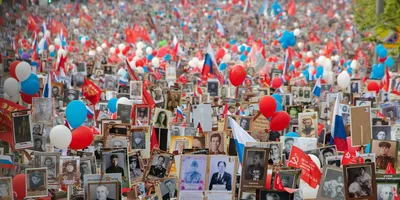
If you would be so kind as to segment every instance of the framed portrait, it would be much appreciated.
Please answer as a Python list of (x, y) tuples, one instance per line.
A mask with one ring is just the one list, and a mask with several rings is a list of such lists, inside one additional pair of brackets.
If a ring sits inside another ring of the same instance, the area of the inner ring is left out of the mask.
[(366, 154), (360, 154), (359, 156), (364, 159), (364, 163), (376, 162), (376, 154), (374, 153), (370, 153)]
[(325, 166), (331, 166), (340, 167), (341, 165), (341, 161), (343, 156), (341, 155), (339, 156), (332, 156), (325, 158), (326, 164), (325, 162)]
[(250, 189), (265, 188), (267, 174), (265, 172), (268, 167), (269, 153), (269, 148), (249, 147), (244, 147), (244, 156), (242, 164), (241, 183), (243, 189)]
[(193, 91), (193, 89), (194, 87), (192, 82), (189, 82), (185, 84), (182, 84), (182, 92), (188, 93), (192, 93)]
[(162, 180), (156, 187), (155, 189), (158, 199), (163, 199), (169, 200), (167, 199), (177, 198), (177, 192), (178, 194), (177, 187), (177, 179), (173, 178), (169, 178)]
[(104, 77), (104, 81), (103, 85), (104, 84), (102, 89), (109, 90), (107, 91), (112, 91), (116, 90), (117, 84), (117, 80), (116, 76), (107, 74), (105, 74)]
[(47, 197), (48, 195), (47, 174), (47, 169), (45, 168), (27, 168), (26, 170), (25, 168), (26, 180), (26, 197)]
[(171, 136), (170, 144), (169, 149), (170, 149), (170, 153), (176, 154), (180, 154), (182, 153), (184, 149), (189, 149), (192, 147), (193, 137), (187, 136)]
[(104, 170), (106, 174), (114, 173), (118, 173), (121, 174), (122, 180), (122, 187), (129, 187), (130, 185), (129, 167), (128, 160), (127, 149), (125, 148), (104, 148), (102, 152), (102, 160), (101, 167), (103, 172)]
[[(97, 172), (97, 168), (96, 157), (94, 156), (79, 156), (81, 157), (80, 162), (80, 183), (82, 184), (84, 180), (84, 175), (91, 174), (96, 174)], [(86, 151), (85, 153), (87, 153)]]
[(36, 97), (32, 99), (32, 103), (33, 107), (32, 111), (33, 113), (32, 118), (32, 122), (39, 123), (47, 124), (48, 123), (52, 123), (53, 109), (53, 99), (51, 98), (44, 98)]
[(117, 70), (117, 66), (111, 65), (102, 65), (101, 67), (103, 72), (105, 73), (103, 74), (113, 75), (111, 74), (116, 74)]
[(270, 88), (268, 87), (262, 87), (258, 89), (260, 93), (260, 96), (263, 96), (270, 95)]
[(201, 103), (206, 104), (204, 103), (209, 103), (210, 95), (209, 93), (202, 93), (201, 96)]
[[(386, 119), (375, 117), (372, 116), (372, 126), (385, 126), (390, 125), (390, 123), (389, 119)], [(372, 115), (372, 110), (371, 113)]]
[(219, 88), (219, 92), (220, 96), (218, 96), (222, 99), (229, 98), (231, 97), (229, 87), (228, 85), (223, 85)]
[(118, 93), (121, 94), (129, 94), (130, 88), (130, 86), (128, 86), (118, 85)]
[(225, 136), (224, 132), (209, 132), (207, 135), (208, 140), (207, 138), (206, 149), (208, 146), (209, 150), (209, 154), (213, 155), (224, 154), (225, 154)]
[[(84, 175), (83, 188), (83, 192), (85, 195), (85, 199), (93, 199), (93, 200), (100, 199), (108, 199), (112, 197), (108, 195), (106, 195), (108, 191), (113, 189), (97, 188), (91, 190), (93, 191), (89, 191), (90, 188), (88, 186), (89, 184), (93, 185), (96, 184), (99, 186), (103, 184), (107, 187), (107, 183), (116, 183), (118, 188), (117, 188), (116, 192), (118, 197), (115, 199), (121, 199), (122, 197), (122, 186), (121, 188), (122, 183), (122, 179), (121, 174), (117, 173), (113, 174), (103, 174), (105, 175), (97, 174), (88, 174)], [(97, 191), (100, 193), (98, 197), (97, 195)], [(89, 198), (89, 193), (91, 194)], [(115, 197), (114, 195), (113, 198)]]
[(350, 82), (350, 86), (347, 89), (347, 93), (351, 93), (356, 94), (361, 92), (361, 81), (359, 80), (353, 80)]
[(326, 162), (326, 158), (333, 156), (337, 156), (338, 155), (337, 150), (335, 145), (331, 146), (329, 146), (321, 148), (319, 148), (319, 158), (321, 162), (322, 165), (324, 166)]
[(56, 152), (34, 152), (35, 163), (35, 167), (41, 168), (47, 168), (47, 174), (48, 188), (51, 189), (59, 189), (60, 187), (59, 180), (60, 182), (60, 165), (59, 161), (61, 154), (62, 153)]
[(358, 164), (344, 165), (343, 168), (344, 176), (345, 198), (350, 200), (353, 199), (368, 199), (373, 200), (377, 199), (377, 193), (375, 171), (375, 163), (361, 163), (363, 164)]
[(168, 66), (166, 69), (166, 80), (176, 80), (176, 75), (177, 77), (176, 71), (176, 67), (174, 66)]
[(201, 191), (205, 190), (206, 186), (206, 178), (207, 160), (207, 156), (203, 155), (182, 155), (181, 160), (179, 176), (180, 180), (179, 181), (179, 188), (178, 192), (187, 191)]
[(13, 190), (12, 177), (0, 177), (0, 188), (2, 188), (1, 193), (1, 198), (5, 200), (10, 200), (14, 199)]
[(173, 161), (173, 154), (160, 150), (157, 150), (153, 149), (149, 162), (145, 171), (145, 179), (153, 180), (157, 180), (162, 179), (168, 177)]
[(131, 125), (126, 123), (117, 124), (113, 123), (106, 123), (105, 125), (104, 123), (105, 129), (104, 136), (103, 138), (105, 147), (112, 146), (112, 148), (114, 144), (112, 143), (114, 138), (117, 139), (114, 141), (121, 140), (120, 142), (116, 142), (120, 145), (123, 145), (128, 146), (128, 143), (130, 142), (125, 142), (125, 140), (130, 140), (130, 136), (129, 134), (131, 129)]
[(395, 121), (398, 120), (398, 114), (399, 116), (398, 107), (398, 103), (397, 102), (393, 102), (389, 103), (381, 104), (380, 107), (383, 115), (391, 119), (391, 121), (393, 125)]
[(267, 142), (266, 145), (267, 148), (269, 148), (269, 155), (268, 164), (271, 165), (282, 165), (283, 163), (282, 154), (283, 150), (283, 146), (282, 143), (278, 142)]
[(231, 118), (235, 121), (238, 122), (238, 119), (240, 119), (240, 116), (226, 115), (225, 117), (224, 124), (225, 130), (229, 131), (232, 130), (231, 126), (229, 122), (229, 118)]
[(386, 170), (388, 164), (390, 163), (395, 170), (397, 167), (398, 146), (398, 141), (386, 140), (377, 140), (373, 139), (371, 142), (371, 153), (375, 153), (376, 155), (376, 168), (378, 171), (382, 171)]
[(283, 192), (271, 190), (261, 189), (257, 189), (256, 192), (257, 199), (264, 200), (276, 199), (280, 200), (285, 199), (289, 200), (293, 198), (292, 194), (291, 194), (287, 192)]
[(282, 100), (282, 105), (285, 106), (291, 106), (292, 104), (292, 94), (290, 93), (285, 93), (281, 94), (278, 94), (281, 96)]
[(172, 120), (172, 116), (171, 111), (158, 108), (157, 109), (156, 107), (155, 112), (153, 119), (153, 126), (156, 128), (160, 128), (167, 129), (169, 126), (170, 121)]
[(193, 149), (204, 149), (205, 147), (205, 137), (193, 137), (192, 146)]
[(253, 117), (249, 116), (238, 116), (239, 120), (239, 124), (245, 131), (250, 132), (252, 131), (253, 119)]
[(97, 67), (94, 71), (94, 75), (95, 77), (93, 78), (97, 79), (101, 78), (100, 77), (104, 75), (104, 71), (101, 69), (97, 69)]
[(142, 85), (142, 81), (131, 81), (129, 82), (130, 88), (130, 99), (131, 99), (137, 102), (141, 102), (142, 100), (142, 91), (143, 87)]
[(374, 101), (370, 99), (363, 98), (357, 97), (353, 97), (353, 105), (356, 106), (367, 106), (374, 107)]
[(210, 79), (209, 81), (208, 79), (207, 86), (207, 92), (209, 93), (211, 97), (214, 97), (219, 96), (219, 81), (214, 79)]
[(11, 112), (13, 126), (14, 138), (15, 149), (17, 150), (26, 148), (30, 148), (33, 147), (33, 137), (31, 123), (31, 115), (30, 110), (25, 110), (21, 111), (17, 111)]
[(105, 135), (104, 134), (106, 130), (106, 124), (122, 124), (122, 120), (106, 119), (102, 119), (100, 125), (101, 123), (101, 135)]
[(164, 96), (162, 92), (162, 88), (158, 86), (154, 87), (152, 87), (151, 90), (151, 95), (153, 98), (156, 104), (159, 104), (164, 102)]
[(87, 198), (88, 200), (107, 199), (111, 199), (118, 200), (120, 199), (119, 190), (120, 190), (119, 187), (118, 182), (107, 182), (105, 183), (88, 183), (87, 188)]
[[(372, 128), (372, 138), (378, 140), (391, 140), (391, 126), (387, 125), (386, 126), (378, 125), (373, 125)], [(379, 123), (379, 121), (375, 121), (375, 122)], [(373, 121), (374, 122), (374, 118)]]
[(130, 148), (135, 151), (140, 151), (142, 156), (145, 158), (150, 158), (150, 130), (148, 126), (133, 126), (130, 133), (132, 139), (130, 144)]
[(330, 166), (325, 166), (323, 169), (323, 173), (317, 195), (317, 198), (323, 200), (330, 200), (343, 199), (345, 198), (344, 183), (344, 176), (343, 171), (341, 168)]
[(378, 199), (395, 199), (395, 194), (396, 192), (398, 197), (399, 193), (399, 189), (400, 185), (399, 186), (400, 179), (400, 175), (398, 174), (390, 174), (392, 175), (386, 174), (376, 174), (377, 193)]
[(236, 181), (237, 163), (237, 156), (226, 156), (220, 155), (218, 156), (209, 156), (209, 164), (208, 169), (209, 169), (207, 190), (211, 191), (222, 192), (227, 193), (234, 196), (236, 188), (235, 185)]
[(135, 111), (134, 120), (133, 124), (138, 125), (144, 125), (148, 126), (150, 123), (150, 112), (151, 110), (149, 105), (143, 104), (136, 104), (134, 107)]
[(60, 168), (61, 176), (62, 180), (61, 180), (63, 184), (70, 185), (78, 184), (80, 179), (79, 180), (80, 168), (80, 157), (70, 156), (61, 156), (60, 159)]
[(122, 104), (118, 104), (117, 111), (117, 119), (123, 120), (121, 121), (124, 123), (130, 123), (131, 119), (131, 115), (132, 107), (133, 107), (132, 105)]
[(79, 90), (69, 89), (66, 91), (64, 91), (64, 102), (63, 100), (64, 106), (67, 106), (71, 101), (75, 100), (79, 100), (80, 92)]
[(283, 186), (289, 188), (295, 189), (298, 188), (299, 184), (300, 172), (300, 170), (280, 170), (279, 172), (279, 176), (281, 180)]
[(166, 109), (169, 111), (174, 112), (175, 109), (180, 105), (181, 97), (181, 92), (176, 92), (168, 91), (168, 96), (166, 104)]
[(143, 159), (140, 153), (141, 152), (133, 152), (128, 154), (128, 158), (130, 171), (130, 176), (131, 184), (142, 180), (143, 178), (145, 166), (144, 167)]
[(282, 76), (283, 72), (282, 70), (276, 69), (272, 69), (271, 72), (271, 80), (275, 78), (276, 77), (280, 78)]
[(318, 136), (317, 129), (318, 131), (318, 121), (317, 112), (306, 112), (304, 113), (299, 113), (298, 117), (299, 125), (299, 132), (301, 137), (305, 137), (314, 138)]

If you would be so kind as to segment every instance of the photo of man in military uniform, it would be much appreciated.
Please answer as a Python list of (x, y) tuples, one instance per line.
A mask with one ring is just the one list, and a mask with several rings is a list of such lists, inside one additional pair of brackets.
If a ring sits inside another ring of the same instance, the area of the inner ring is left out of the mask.
[(248, 152), (248, 158), (246, 159), (252, 159), (252, 161), (253, 161), (251, 165), (246, 166), (246, 170), (245, 179), (248, 180), (253, 180), (257, 181), (262, 180), (264, 173), (264, 152), (258, 151)]
[(391, 145), (389, 142), (383, 141), (384, 142), (379, 142), (379, 153), (377, 153), (376, 162), (376, 167), (380, 169), (386, 169), (389, 162), (390, 164), (391, 162), (392, 167), (394, 167), (395, 158), (387, 154), (390, 152)]
[(112, 165), (106, 169), (106, 173), (121, 173), (122, 178), (124, 175), (124, 171), (122, 167), (118, 166), (118, 164), (119, 160), (118, 155), (114, 154), (110, 156), (110, 160), (112, 164)]

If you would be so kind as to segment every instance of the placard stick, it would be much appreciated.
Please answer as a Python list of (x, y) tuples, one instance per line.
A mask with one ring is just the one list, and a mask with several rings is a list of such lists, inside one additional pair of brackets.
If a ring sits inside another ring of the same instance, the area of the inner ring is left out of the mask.
[(360, 126), (361, 132), (361, 145), (363, 146), (364, 145), (363, 134), (363, 126)]

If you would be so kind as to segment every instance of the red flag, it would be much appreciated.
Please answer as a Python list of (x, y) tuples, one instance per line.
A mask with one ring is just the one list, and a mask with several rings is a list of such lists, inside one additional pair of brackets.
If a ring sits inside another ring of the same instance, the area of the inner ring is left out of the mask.
[(336, 37), (336, 46), (339, 54), (341, 54), (342, 50), (342, 44), (338, 37)]
[(81, 14), (80, 19), (80, 26), (85, 27), (89, 29), (93, 28), (93, 20), (89, 15), (85, 14)]
[(99, 102), (102, 91), (98, 86), (91, 81), (86, 78), (84, 79), (84, 83), (82, 87), (83, 96), (94, 105), (95, 105)]
[(27, 18), (28, 22), (27, 27), (29, 31), (35, 32), (40, 31), (40, 27), (37, 24), (34, 18), (30, 15)]
[(387, 167), (385, 171), (385, 174), (396, 174), (396, 172), (393, 167), (391, 163), (389, 162), (388, 161)]
[(50, 30), (53, 34), (57, 34), (61, 33), (61, 29), (62, 30), (64, 37), (67, 38), (68, 36), (68, 30), (62, 23), (57, 21), (58, 20), (52, 19), (50, 23)]
[(391, 187), (393, 188), (394, 200), (399, 200), (399, 197), (398, 196), (396, 187)]
[(309, 34), (309, 40), (310, 42), (314, 42), (318, 43), (321, 42), (321, 41), (313, 31), (310, 31)]
[(274, 184), (274, 186), (273, 186), (275, 190), (281, 191), (285, 191), (285, 190), (280, 177), (279, 173), (278, 171), (275, 175)]
[(228, 109), (228, 105), (229, 104), (225, 103), (224, 108), (222, 115), (222, 118), (226, 118), (225, 117), (228, 113), (229, 112)]
[(132, 44), (136, 43), (137, 37), (137, 36), (128, 26), (125, 30), (126, 40), (127, 43), (131, 43)]
[(310, 187), (315, 188), (318, 186), (321, 178), (322, 174), (319, 168), (314, 162), (309, 155), (305, 154), (302, 150), (295, 146), (293, 146), (290, 155), (289, 159), (288, 166), (296, 168), (301, 168), (302, 170), (301, 175), (301, 179), (307, 183), (308, 183)]
[(201, 89), (198, 85), (197, 90), (197, 94), (198, 92), (201, 96), (203, 94)]
[(345, 151), (342, 159), (342, 165), (351, 164), (356, 164), (357, 162), (356, 152), (354, 151)]
[(201, 125), (199, 121), (197, 128), (198, 129), (200, 134), (203, 134), (203, 130)]
[(324, 52), (326, 57), (331, 57), (332, 54), (334, 50), (334, 45), (332, 41), (330, 41), (325, 45)]
[(152, 152), (153, 149), (158, 149), (159, 147), (159, 145), (156, 132), (154, 126), (152, 129), (151, 142), (150, 140), (151, 144), (150, 142), (151, 146), (150, 147)]
[(296, 14), (296, 5), (294, 0), (290, 0), (288, 4), (288, 10), (287, 12), (289, 16), (295, 16)]

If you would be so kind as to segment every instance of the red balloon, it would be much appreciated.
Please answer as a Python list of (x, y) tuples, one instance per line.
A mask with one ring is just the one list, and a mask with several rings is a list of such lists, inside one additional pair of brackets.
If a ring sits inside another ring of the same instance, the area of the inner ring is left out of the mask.
[(259, 102), (259, 109), (262, 114), (267, 118), (270, 118), (275, 112), (277, 106), (276, 103), (275, 99), (271, 96), (265, 96), (261, 98)]
[(240, 86), (238, 85), (242, 84), (246, 77), (246, 72), (245, 68), (241, 65), (237, 64), (232, 67), (229, 72), (229, 78), (231, 83), (235, 86)]
[(277, 77), (273, 78), (271, 86), (272, 86), (272, 88), (276, 89), (281, 87), (282, 85), (282, 79), (280, 77)]
[(239, 48), (235, 45), (232, 45), (232, 52), (237, 53), (238, 49)]
[(37, 93), (33, 95), (29, 95), (22, 92), (20, 94), (23, 101), (28, 104), (32, 104), (32, 98), (37, 97), (39, 97)]
[(70, 148), (75, 149), (81, 149), (85, 148), (91, 144), (93, 140), (93, 131), (89, 128), (85, 126), (80, 126), (72, 131), (72, 140), (70, 144)]
[(115, 53), (118, 54), (120, 53), (120, 49), (119, 48), (115, 48)]
[(289, 125), (290, 121), (290, 117), (288, 113), (284, 111), (279, 111), (272, 115), (272, 117), (270, 121), (270, 130), (275, 131), (280, 131), (285, 129)]
[(21, 62), (19, 61), (13, 61), (10, 65), (10, 73), (11, 77), (15, 78), (17, 81), (18, 79), (16, 75), (16, 66)]
[(24, 174), (19, 174), (15, 176), (14, 177), (12, 181), (13, 187), (14, 192), (16, 193), (18, 197), (17, 199), (19, 200), (23, 200), (26, 196), (26, 175)]
[(225, 43), (225, 45), (224, 45), (226, 49), (229, 49), (230, 48), (230, 44), (229, 43)]
[(225, 50), (222, 48), (221, 48), (217, 50), (216, 55), (216, 61), (219, 62), (221, 58), (222, 59), (223, 58), (225, 54)]
[(68, 46), (68, 52), (73, 52), (74, 51), (74, 47), (72, 46)]
[(143, 67), (144, 65), (144, 63), (142, 59), (138, 59), (136, 62), (136, 67)]
[(294, 61), (294, 65), (296, 69), (300, 67), (301, 65), (300, 61)]
[(368, 91), (374, 91), (378, 94), (380, 90), (380, 88), (377, 82), (373, 81), (372, 81), (368, 83), (367, 87)]
[(167, 47), (162, 47), (158, 50), (157, 55), (157, 57), (162, 58), (168, 53), (168, 51)]

